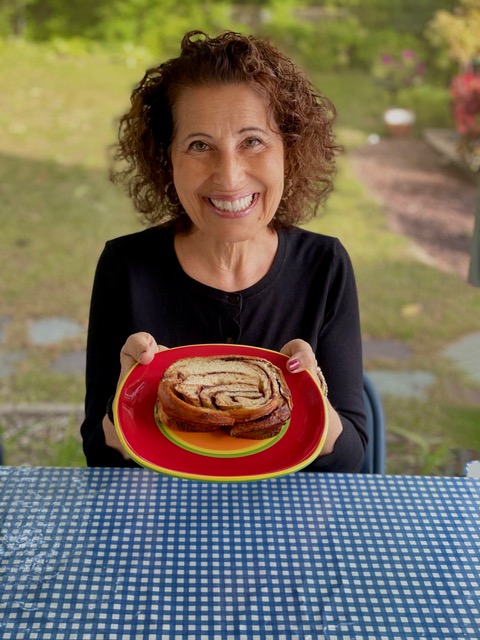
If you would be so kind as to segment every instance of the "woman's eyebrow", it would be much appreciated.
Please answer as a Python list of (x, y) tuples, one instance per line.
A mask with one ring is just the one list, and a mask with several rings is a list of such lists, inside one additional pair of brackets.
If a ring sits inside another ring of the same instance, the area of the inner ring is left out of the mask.
[[(191, 138), (200, 137), (204, 137), (212, 139), (215, 137), (205, 132), (198, 131), (200, 132), (193, 132), (185, 136), (185, 141)], [(252, 127), (244, 127), (239, 130), (238, 133), (241, 134), (248, 132), (255, 132), (266, 133), (266, 130), (260, 127), (250, 126)]]
[(186, 141), (192, 138), (202, 137), (212, 139), (214, 137), (209, 134), (202, 132), (194, 132), (189, 134), (183, 139)]
[(260, 127), (256, 127), (252, 126), (253, 127), (245, 127), (239, 130), (239, 133), (254, 132), (266, 133), (266, 130)]

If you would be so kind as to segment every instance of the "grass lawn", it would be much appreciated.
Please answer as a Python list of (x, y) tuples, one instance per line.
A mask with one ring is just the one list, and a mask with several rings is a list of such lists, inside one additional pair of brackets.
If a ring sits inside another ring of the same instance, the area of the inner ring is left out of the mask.
[[(100, 54), (75, 57), (54, 55), (47, 50), (18, 43), (0, 49), (0, 81), (5, 90), (0, 94), (0, 195), (2, 204), (0, 244), (2, 264), (0, 321), (5, 325), (0, 351), (23, 351), (29, 354), (14, 374), (0, 378), (0, 403), (38, 401), (82, 403), (84, 391), (83, 378), (50, 373), (47, 366), (60, 351), (83, 348), (83, 339), (72, 340), (55, 347), (34, 347), (29, 343), (27, 330), (30, 320), (51, 316), (68, 317), (86, 327), (92, 278), (97, 259), (106, 239), (140, 228), (127, 199), (107, 181), (107, 148), (115, 139), (114, 120), (127, 107), (129, 91), (149, 62), (129, 63)], [(426, 401), (410, 401), (388, 398), (384, 406), (392, 438), (389, 444), (388, 468), (389, 472), (440, 473), (446, 469), (455, 448), (480, 450), (478, 387), (441, 356), (441, 349), (451, 341), (480, 328), (480, 293), (457, 279), (416, 261), (408, 241), (387, 229), (384, 213), (349, 171), (348, 150), (364, 141), (366, 134), (377, 130), (382, 102), (377, 89), (368, 79), (350, 75), (324, 75), (317, 85), (335, 101), (339, 112), (338, 133), (347, 150), (340, 167), (336, 189), (323, 214), (308, 225), (313, 229), (340, 237), (351, 255), (357, 275), (364, 336), (371, 338), (393, 338), (406, 342), (414, 355), (400, 365), (409, 370), (420, 369), (432, 371), (437, 379)], [(66, 438), (52, 445), (56, 454), (35, 454), (31, 464), (79, 464), (71, 426), (65, 425)], [(380, 369), (389, 363), (379, 362)]]

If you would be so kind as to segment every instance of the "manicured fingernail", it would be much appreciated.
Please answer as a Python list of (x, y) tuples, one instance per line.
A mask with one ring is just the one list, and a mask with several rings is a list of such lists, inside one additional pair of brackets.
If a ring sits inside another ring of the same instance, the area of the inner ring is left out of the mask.
[(296, 359), (292, 360), (288, 363), (288, 369), (292, 372), (296, 370), (300, 365), (299, 361)]

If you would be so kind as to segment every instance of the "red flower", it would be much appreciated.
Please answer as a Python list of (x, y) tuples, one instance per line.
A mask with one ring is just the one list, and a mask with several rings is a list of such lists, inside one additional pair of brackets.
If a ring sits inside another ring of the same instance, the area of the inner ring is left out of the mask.
[(480, 75), (470, 71), (455, 76), (450, 87), (450, 93), (452, 97), (453, 114), (457, 131), (463, 136), (476, 138), (480, 136)]

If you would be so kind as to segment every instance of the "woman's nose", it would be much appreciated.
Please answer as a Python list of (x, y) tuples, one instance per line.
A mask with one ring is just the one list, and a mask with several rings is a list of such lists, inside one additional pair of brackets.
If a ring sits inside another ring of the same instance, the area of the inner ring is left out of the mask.
[(238, 153), (232, 152), (221, 152), (218, 155), (215, 168), (215, 182), (220, 186), (226, 189), (232, 190), (242, 185), (245, 174), (245, 163)]

